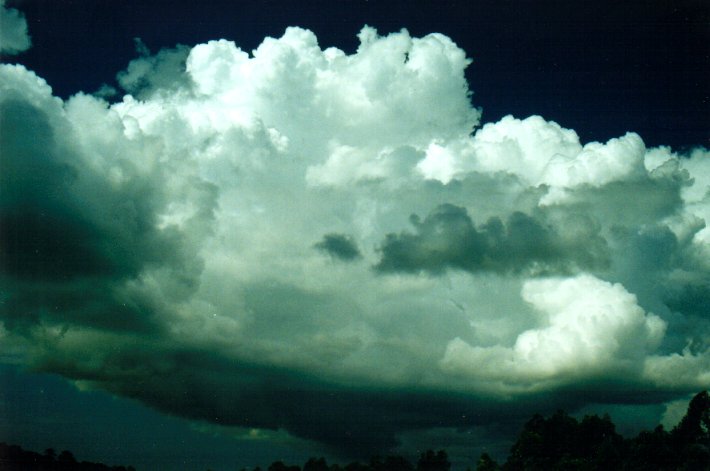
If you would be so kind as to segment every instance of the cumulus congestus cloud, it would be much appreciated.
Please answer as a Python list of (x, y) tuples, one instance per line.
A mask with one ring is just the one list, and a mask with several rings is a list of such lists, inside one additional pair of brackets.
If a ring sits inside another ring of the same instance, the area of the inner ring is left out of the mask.
[(250, 55), (226, 39), (149, 54), (144, 48), (118, 79), (128, 94), (118, 104), (80, 93), (62, 102), (42, 79), (21, 66), (0, 64), (0, 275), (3, 284), (0, 341), (16, 350), (25, 364), (142, 401), (166, 412), (225, 425), (258, 429), (278, 429), (355, 453), (394, 446), (403, 434), (430, 428), (500, 427), (563, 396), (568, 410), (638, 392), (640, 401), (669, 401), (710, 386), (710, 322), (707, 317), (710, 245), (709, 155), (704, 148), (680, 156), (667, 148), (646, 149), (641, 137), (632, 132), (604, 143), (580, 143), (576, 133), (537, 116), (521, 119), (510, 117), (482, 126), (463, 72), (471, 61), (450, 39), (438, 33), (414, 39), (405, 31), (382, 37), (366, 26), (355, 54), (320, 46), (311, 31), (289, 27), (281, 38), (267, 38)]

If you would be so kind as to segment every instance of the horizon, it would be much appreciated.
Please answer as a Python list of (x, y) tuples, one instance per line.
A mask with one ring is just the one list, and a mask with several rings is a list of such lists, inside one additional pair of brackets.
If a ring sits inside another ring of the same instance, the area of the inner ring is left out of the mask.
[[(651, 430), (643, 430), (635, 437), (624, 437), (618, 433), (610, 416), (585, 415), (580, 420), (560, 410), (546, 418), (536, 413), (526, 421), (504, 462), (499, 463), (486, 452), (481, 453), (480, 458), (459, 465), (471, 470), (471, 465), (476, 462), (476, 470), (527, 469), (548, 469), (564, 466), (585, 466), (591, 469), (649, 469), (662, 463), (667, 469), (697, 469), (706, 465), (708, 456), (707, 446), (710, 441), (710, 433), (707, 426), (710, 410), (710, 397), (705, 390), (693, 396), (678, 424), (667, 431), (661, 423)], [(309, 457), (302, 466), (276, 459), (265, 469), (282, 471), (349, 470), (450, 471), (452, 464), (445, 449), (426, 449), (413, 457), (391, 454), (373, 456), (367, 462), (330, 463), (323, 457)], [(91, 462), (75, 457), (71, 451), (65, 449), (59, 453), (53, 448), (48, 448), (42, 454), (0, 441), (0, 458), (12, 469), (23, 469), (20, 465), (33, 464), (36, 470), (55, 469), (58, 464), (62, 469), (110, 469), (116, 471), (135, 471), (134, 466)], [(263, 469), (258, 463), (250, 467), (241, 466), (242, 471)], [(189, 463), (183, 462), (180, 467), (185, 468)]]

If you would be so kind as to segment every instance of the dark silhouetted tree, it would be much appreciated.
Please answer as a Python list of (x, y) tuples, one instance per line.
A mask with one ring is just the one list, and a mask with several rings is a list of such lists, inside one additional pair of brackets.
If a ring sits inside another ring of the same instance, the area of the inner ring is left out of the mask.
[(652, 432), (647, 431), (643, 431), (636, 437), (630, 440), (625, 448), (624, 470), (633, 471), (639, 471), (653, 469), (660, 471), (671, 470), (676, 469), (677, 456), (671, 446), (669, 439), (669, 435), (664, 429), (662, 425), (658, 425)]
[(287, 465), (285, 464), (281, 461), (277, 461), (273, 463), (268, 467), (268, 471), (300, 471), (300, 467), (296, 465)]
[(680, 423), (675, 427), (671, 433), (672, 438), (677, 441), (686, 444), (707, 442), (710, 431), (710, 397), (706, 391), (704, 391), (695, 395), (690, 402), (686, 413)]
[(571, 446), (570, 439), (574, 434), (577, 424), (576, 420), (559, 411), (549, 419), (537, 414), (526, 423), (517, 441), (513, 446), (508, 460), (505, 466), (505, 470), (550, 469), (567, 454)]
[(408, 460), (401, 456), (387, 456), (385, 459), (384, 464), (387, 471), (414, 471), (414, 466)]
[(427, 450), (426, 452), (421, 454), (417, 464), (417, 471), (449, 471), (451, 464), (445, 451), (441, 450), (435, 452), (432, 450)]
[(344, 471), (369, 471), (372, 469), (366, 465), (363, 464), (358, 462), (351, 462), (344, 467)]
[(383, 459), (380, 457), (373, 457), (370, 462), (370, 471), (414, 471), (414, 466), (405, 458), (401, 456), (394, 456), (390, 455)]
[(322, 457), (317, 459), (315, 458), (311, 458), (305, 463), (303, 467), (303, 471), (329, 471), (329, 468), (325, 459)]
[(0, 471), (135, 471), (134, 467), (115, 466), (111, 467), (102, 463), (94, 463), (85, 461), (77, 462), (72, 453), (65, 450), (57, 458), (56, 453), (53, 449), (49, 448), (42, 454), (25, 450), (18, 446), (4, 444), (0, 442)]
[(679, 458), (677, 464), (679, 470), (710, 470), (710, 397), (705, 390), (694, 396), (690, 402), (686, 413), (682, 420), (670, 433), (670, 440), (674, 449)]
[(608, 470), (619, 469), (623, 456), (623, 438), (615, 432), (615, 428), (609, 417), (587, 416), (580, 422), (561, 411), (546, 419), (538, 414), (526, 423), (516, 442), (511, 449), (510, 455), (504, 466), (504, 470), (584, 470), (603, 469)]
[(67, 450), (63, 450), (59, 455), (57, 459), (58, 462), (63, 463), (76, 463), (76, 459), (75, 458), (71, 452)]
[(585, 416), (579, 425), (576, 438), (576, 457), (580, 459), (584, 458), (588, 463), (597, 468), (609, 470), (614, 469), (619, 466), (623, 458), (623, 452), (624, 442), (623, 437), (616, 432), (615, 426), (607, 413), (601, 419), (598, 415)]
[(499, 471), (500, 467), (496, 461), (491, 458), (488, 454), (484, 452), (480, 457), (477, 463), (476, 467), (476, 471)]

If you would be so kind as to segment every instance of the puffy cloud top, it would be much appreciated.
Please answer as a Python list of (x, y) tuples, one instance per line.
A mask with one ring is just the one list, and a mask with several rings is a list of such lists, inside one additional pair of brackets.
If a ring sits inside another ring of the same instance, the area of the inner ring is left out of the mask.
[(542, 315), (541, 326), (521, 332), (510, 349), (499, 346), (485, 347), (472, 346), (457, 338), (449, 344), (443, 362), (445, 368), (468, 372), (474, 381), (484, 377), (503, 381), (527, 378), (530, 389), (549, 388), (548, 382), (558, 383), (575, 382), (582, 378), (596, 375), (617, 378), (622, 374), (627, 374), (627, 381), (637, 376), (642, 370), (645, 354), (654, 350), (662, 340), (666, 325), (658, 316), (645, 313), (638, 305), (635, 297), (618, 284), (613, 285), (589, 275), (585, 274), (566, 279), (552, 278), (526, 281), (522, 290), (522, 297)]

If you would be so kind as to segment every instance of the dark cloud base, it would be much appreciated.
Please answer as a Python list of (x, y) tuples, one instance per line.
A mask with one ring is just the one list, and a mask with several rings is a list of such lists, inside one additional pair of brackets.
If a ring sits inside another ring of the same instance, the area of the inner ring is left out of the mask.
[[(576, 411), (586, 405), (591, 396), (598, 403), (638, 405), (663, 403), (677, 397), (676, 389), (643, 391), (637, 382), (594, 378), (557, 389), (553, 394), (547, 391), (506, 398), (456, 393), (440, 389), (354, 385), (324, 381), (311, 374), (265, 364), (249, 364), (230, 361), (206, 351), (190, 350), (159, 350), (147, 340), (136, 337), (132, 344), (115, 350), (102, 366), (83, 369), (80, 360), (73, 363), (66, 357), (50, 356), (35, 366), (37, 371), (51, 372), (121, 396), (133, 398), (162, 412), (222, 426), (234, 426), (250, 429), (285, 430), (294, 435), (321, 443), (334, 455), (346, 459), (366, 459), (373, 455), (399, 450), (401, 434), (440, 428), (451, 428), (463, 431), (475, 428), (485, 430), (486, 439), (494, 443), (511, 441), (532, 410), (547, 415), (557, 410)], [(435, 444), (444, 447), (446, 442)]]

